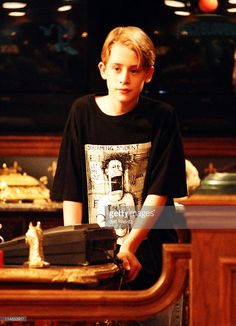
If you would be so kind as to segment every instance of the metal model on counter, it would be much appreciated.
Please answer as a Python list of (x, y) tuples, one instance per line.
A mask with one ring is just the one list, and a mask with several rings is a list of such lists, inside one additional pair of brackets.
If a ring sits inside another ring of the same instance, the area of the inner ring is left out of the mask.
[(204, 178), (201, 183), (201, 185), (195, 192), (195, 194), (206, 194), (210, 195), (211, 194), (220, 194), (224, 195), (229, 194), (236, 194), (236, 173), (234, 172), (214, 172), (216, 173), (211, 173)]
[(46, 187), (47, 181), (47, 177), (43, 177), (38, 180), (24, 172), (24, 173), (21, 172), (21, 168), (16, 161), (14, 162), (12, 167), (7, 167), (6, 163), (0, 169), (0, 202), (10, 203), (25, 202), (50, 202), (50, 190)]

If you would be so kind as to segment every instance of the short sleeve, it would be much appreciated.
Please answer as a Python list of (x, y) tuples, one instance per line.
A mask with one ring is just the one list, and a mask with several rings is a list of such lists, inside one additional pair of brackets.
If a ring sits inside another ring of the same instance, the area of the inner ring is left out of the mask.
[(187, 196), (185, 161), (183, 146), (176, 113), (174, 109), (170, 107), (167, 111), (166, 117), (163, 121), (161, 128), (157, 131), (153, 139), (151, 155), (150, 155), (147, 184), (147, 194), (166, 195), (173, 198)]
[(61, 201), (66, 200), (81, 202), (83, 201), (82, 194), (82, 186), (83, 182), (82, 177), (82, 173), (83, 151), (82, 145), (80, 144), (79, 139), (78, 124), (75, 107), (71, 111), (65, 127), (61, 145), (58, 158), (56, 173), (54, 179), (51, 195), (52, 199)]

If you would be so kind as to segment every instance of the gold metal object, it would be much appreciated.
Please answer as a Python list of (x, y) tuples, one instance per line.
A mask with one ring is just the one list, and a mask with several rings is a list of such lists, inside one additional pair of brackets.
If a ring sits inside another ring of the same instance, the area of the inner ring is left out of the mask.
[(38, 180), (31, 176), (27, 175), (27, 173), (22, 173), (22, 169), (15, 160), (12, 167), (9, 167), (4, 163), (0, 169), (0, 201), (5, 203), (14, 202), (50, 202), (50, 190), (46, 187), (47, 181), (47, 176), (43, 177)]
[(57, 161), (53, 160), (51, 163), (51, 164), (48, 168), (48, 172), (50, 172), (54, 178), (56, 172), (57, 166)]
[(49, 267), (50, 265), (51, 264), (45, 261), (44, 262), (43, 245), (43, 231), (41, 227), (41, 223), (39, 222), (38, 221), (36, 226), (33, 226), (32, 222), (30, 222), (28, 231), (27, 231), (25, 236), (26, 244), (29, 245), (29, 260), (23, 264), (32, 268), (42, 268)]

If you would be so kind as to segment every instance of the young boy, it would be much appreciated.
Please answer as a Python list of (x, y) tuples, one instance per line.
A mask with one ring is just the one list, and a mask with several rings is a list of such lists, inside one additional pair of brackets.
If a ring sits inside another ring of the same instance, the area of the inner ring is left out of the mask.
[(127, 281), (132, 289), (144, 289), (155, 283), (161, 272), (162, 262), (162, 243), (177, 242), (177, 236), (171, 221), (175, 216), (173, 198), (187, 195), (186, 186), (185, 163), (181, 139), (175, 112), (169, 105), (140, 95), (145, 84), (150, 82), (154, 73), (155, 49), (151, 39), (139, 27), (129, 26), (115, 28), (108, 35), (102, 48), (101, 61), (98, 65), (102, 79), (106, 80), (108, 92), (104, 94), (91, 94), (77, 99), (73, 105), (64, 132), (52, 193), (52, 198), (63, 201), (64, 225), (87, 223), (97, 223), (102, 220), (103, 225), (113, 226), (118, 230), (119, 250), (118, 256), (123, 262), (123, 266), (127, 272)]

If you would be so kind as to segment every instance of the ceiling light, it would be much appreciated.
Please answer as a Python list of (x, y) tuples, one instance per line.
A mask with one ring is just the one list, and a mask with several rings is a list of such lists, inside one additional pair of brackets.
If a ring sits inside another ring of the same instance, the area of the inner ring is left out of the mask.
[(190, 12), (186, 11), (174, 11), (174, 14), (182, 16), (189, 16), (190, 14)]
[(185, 30), (183, 30), (178, 33), (183, 36), (188, 36), (189, 34), (189, 32)]
[(200, 10), (206, 13), (212, 12), (216, 10), (217, 9), (219, 5), (218, 0), (199, 0), (199, 4), (198, 5)]
[(230, 13), (235, 13), (236, 11), (236, 7), (232, 8), (228, 8), (227, 11)]
[(82, 32), (81, 37), (83, 38), (87, 38), (88, 36), (88, 32)]
[(23, 12), (18, 11), (16, 12), (12, 11), (14, 12), (9, 12), (8, 16), (9, 14), (9, 16), (20, 17), (24, 16), (24, 15), (27, 13)]
[(6, 9), (20, 9), (26, 7), (27, 4), (22, 2), (4, 2), (2, 5), (3, 8)]
[(167, 0), (165, 0), (165, 5), (177, 8), (181, 8), (185, 7), (185, 3), (181, 1)]
[(62, 6), (57, 9), (59, 12), (63, 12), (68, 11), (72, 9), (72, 6), (70, 5), (65, 5), (63, 6)]
[(236, 4), (236, 0), (228, 0), (228, 3), (231, 4)]

